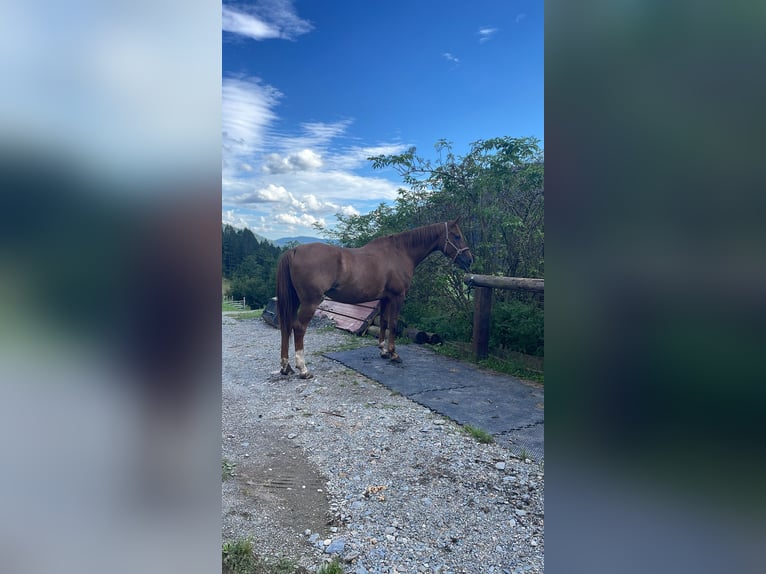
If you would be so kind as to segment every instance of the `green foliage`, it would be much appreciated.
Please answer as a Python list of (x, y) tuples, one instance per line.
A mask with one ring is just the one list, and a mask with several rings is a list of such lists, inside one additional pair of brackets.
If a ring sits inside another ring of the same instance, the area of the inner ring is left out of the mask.
[[(477, 363), (485, 368), (499, 372), (508, 374), (519, 378), (544, 384), (544, 375), (542, 372), (530, 369), (526, 364), (518, 359), (511, 356), (503, 359), (491, 355), (486, 359), (482, 360)], [(442, 355), (465, 361), (473, 361), (474, 359), (469, 343), (450, 343), (434, 347), (434, 351)]]
[(274, 560), (268, 560), (255, 555), (253, 549), (253, 541), (249, 538), (222, 543), (222, 574), (307, 574), (306, 570), (298, 565), (296, 561), (288, 558), (281, 558)]
[[(284, 557), (279, 559), (273, 563), (267, 563), (263, 569), (263, 574), (295, 574), (298, 570), (297, 561)], [(300, 573), (305, 570), (300, 569)]]
[(234, 475), (234, 468), (236, 467), (236, 463), (231, 462), (226, 459), (222, 459), (222, 481), (226, 480)]
[[(338, 215), (338, 225), (333, 229), (318, 228), (322, 234), (339, 244), (351, 247), (361, 246), (376, 237), (435, 222), (461, 217), (460, 226), (475, 258), (472, 273), (521, 277), (544, 277), (544, 155), (535, 138), (500, 137), (474, 142), (465, 157), (456, 157), (450, 143), (443, 139), (436, 143), (436, 160), (422, 158), (414, 147), (401, 154), (368, 157), (375, 169), (395, 169), (409, 189), (400, 189), (394, 205), (381, 204), (368, 214), (353, 216)], [(469, 341), (472, 329), (472, 298), (462, 281), (464, 273), (439, 255), (432, 255), (417, 268), (401, 317), (407, 323), (428, 331), (437, 332), (450, 341)], [(535, 304), (510, 303), (493, 306), (491, 344), (525, 353), (543, 355), (543, 310)]]
[(343, 568), (338, 560), (335, 558), (329, 562), (324, 564), (318, 569), (317, 574), (344, 574)]
[[(526, 380), (544, 384), (544, 373), (529, 368), (522, 362), (512, 357), (501, 359), (491, 356), (486, 359), (479, 361), (478, 364), (485, 368), (499, 372), (508, 374)], [(467, 355), (462, 358), (473, 358)]]
[(544, 310), (533, 301), (529, 302), (513, 300), (508, 302), (495, 302), (493, 305), (492, 320), (490, 332), (490, 347), (498, 347), (531, 355), (544, 356)]
[(277, 261), (283, 250), (266, 240), (259, 241), (249, 229), (238, 230), (226, 224), (222, 229), (222, 269), (224, 278), (228, 279), (228, 294), (237, 299), (245, 298), (250, 308), (257, 308), (264, 307), (270, 298), (274, 296), (276, 289), (276, 271)]
[(222, 311), (225, 312), (232, 312), (243, 311), (243, 309), (242, 308), (231, 303), (226, 301), (222, 301)]
[(253, 552), (253, 544), (251, 539), (240, 539), (239, 540), (226, 542), (222, 544), (222, 562), (224, 574), (252, 574), (258, 566), (258, 561)]
[(468, 425), (464, 425), (463, 428), (464, 431), (469, 434), (477, 440), (477, 442), (484, 444), (490, 444), (494, 442), (493, 436), (489, 433), (479, 428)]
[(238, 320), (261, 319), (264, 309), (257, 309), (255, 310), (243, 311), (239, 311), (234, 313), (230, 313), (228, 317)]
[[(543, 273), (543, 199), (544, 165), (543, 153), (535, 138), (500, 137), (474, 142), (467, 156), (456, 157), (449, 142), (442, 140), (435, 145), (439, 159), (432, 161), (418, 156), (414, 147), (402, 154), (370, 157), (374, 168), (394, 168), (411, 190), (400, 190), (394, 211), (399, 223), (407, 223), (412, 227), (461, 215), (461, 227), (475, 257), (474, 272), (484, 274), (499, 274), (509, 276), (541, 277)], [(382, 216), (391, 221), (391, 215), (381, 211), (372, 218), (378, 222)]]

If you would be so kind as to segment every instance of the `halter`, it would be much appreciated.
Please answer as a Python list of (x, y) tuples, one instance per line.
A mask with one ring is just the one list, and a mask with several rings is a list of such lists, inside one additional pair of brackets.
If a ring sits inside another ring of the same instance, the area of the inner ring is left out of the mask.
[(449, 240), (448, 224), (444, 221), (445, 229), (445, 243), (443, 251), (447, 256), (447, 247), (448, 245), (452, 246), (455, 251), (454, 255), (452, 256), (451, 261), (454, 263), (457, 257), (464, 251), (469, 250), (469, 247), (458, 248), (456, 245)]

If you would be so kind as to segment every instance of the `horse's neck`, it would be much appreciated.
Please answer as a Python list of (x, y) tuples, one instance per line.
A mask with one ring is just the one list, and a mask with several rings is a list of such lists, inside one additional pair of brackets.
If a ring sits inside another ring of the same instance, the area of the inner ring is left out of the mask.
[(425, 233), (420, 237), (418, 241), (409, 241), (406, 249), (416, 268), (428, 255), (440, 248), (441, 232), (437, 225), (433, 225), (421, 231), (426, 231), (434, 233)]

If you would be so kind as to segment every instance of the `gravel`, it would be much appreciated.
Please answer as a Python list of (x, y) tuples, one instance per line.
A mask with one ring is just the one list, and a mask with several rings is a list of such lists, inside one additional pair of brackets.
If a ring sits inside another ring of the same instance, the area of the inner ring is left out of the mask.
[(333, 556), (342, 560), (346, 573), (535, 573), (544, 571), (544, 468), (538, 463), (517, 458), (498, 444), (479, 444), (455, 423), (320, 354), (357, 344), (375, 344), (372, 339), (362, 339), (334, 329), (313, 325), (306, 335), (306, 360), (315, 378), (308, 380), (279, 376), (279, 332), (258, 319), (240, 320), (223, 315), (222, 457), (234, 466), (232, 476), (222, 481), (223, 539), (252, 538), (256, 552), (263, 556), (292, 558), (311, 572)]

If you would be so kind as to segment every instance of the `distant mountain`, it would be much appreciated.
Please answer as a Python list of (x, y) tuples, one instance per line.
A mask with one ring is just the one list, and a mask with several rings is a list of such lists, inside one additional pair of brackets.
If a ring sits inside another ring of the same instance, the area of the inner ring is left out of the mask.
[(286, 245), (291, 242), (296, 242), (300, 244), (319, 242), (320, 243), (327, 243), (329, 242), (321, 238), (306, 236), (298, 236), (296, 237), (286, 237), (278, 239), (273, 241), (274, 244), (280, 247), (284, 247)]

